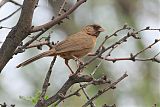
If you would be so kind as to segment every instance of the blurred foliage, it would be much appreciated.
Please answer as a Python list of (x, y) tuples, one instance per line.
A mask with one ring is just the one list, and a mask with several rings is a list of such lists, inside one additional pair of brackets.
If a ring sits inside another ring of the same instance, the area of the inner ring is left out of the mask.
[[(61, 25), (57, 25), (50, 30), (42, 36), (48, 35), (47, 33), (53, 32), (52, 35), (52, 40), (56, 42), (56, 35), (61, 36), (63, 31), (63, 35), (68, 35), (73, 33), (79, 30), (83, 26), (90, 23), (97, 23), (103, 26), (107, 29), (105, 33), (110, 34), (122, 26), (126, 23), (136, 29), (141, 29), (147, 26), (160, 27), (160, 0), (89, 0), (77, 9), (74, 13), (69, 16), (71, 20), (65, 20)], [(124, 72), (128, 71), (129, 76), (126, 80), (119, 84), (115, 90), (110, 91), (103, 95), (98, 98), (95, 102), (98, 106), (98, 107), (104, 104), (117, 104), (118, 107), (152, 107), (152, 105), (157, 104), (157, 107), (160, 107), (160, 69), (159, 65), (151, 62), (135, 62), (131, 63), (128, 61), (115, 63), (103, 61), (100, 67), (98, 68), (94, 77), (97, 78), (101, 75), (106, 75), (113, 80), (120, 76)], [(27, 83), (31, 88), (29, 96), (34, 96), (29, 98), (29, 99), (34, 105), (39, 95), (36, 90), (41, 90), (42, 85), (44, 77), (49, 66), (49, 61), (41, 60), (43, 62), (38, 62), (31, 65), (27, 67), (22, 69), (24, 71), (19, 74)], [(10, 92), (4, 88), (7, 88), (3, 82), (4, 78), (8, 75), (4, 75), (6, 76), (0, 78), (0, 102), (10, 102), (14, 103), (18, 106), (25, 107), (32, 106), (25, 101), (21, 102), (23, 98), (28, 100), (27, 95), (20, 99), (15, 96), (9, 97), (11, 92)], [(64, 77), (62, 73), (55, 73), (60, 71), (67, 72), (69, 71), (65, 66), (65, 70), (60, 66), (62, 65), (57, 65), (57, 67), (53, 68), (55, 70), (52, 77), (51, 81), (51, 85), (52, 85), (49, 89), (48, 96), (49, 96), (56, 92), (62, 85), (68, 77), (62, 78)], [(63, 0), (43, 0), (38, 8), (48, 8), (44, 11), (51, 9), (52, 15), (56, 16), (61, 4), (63, 3)], [(66, 100), (60, 104), (60, 107), (78, 107), (87, 101), (83, 94), (79, 97), (72, 97)], [(131, 45), (125, 45), (121, 47), (118, 51), (118, 55), (125, 53), (132, 49), (137, 51), (144, 48), (145, 46), (146, 39), (140, 41), (136, 42), (131, 41)], [(100, 89), (106, 87), (105, 85), (100, 87), (92, 86), (87, 89), (88, 95), (92, 96)], [(91, 73), (95, 67), (101, 61), (97, 60), (90, 65), (85, 69), (86, 73)], [(24, 54), (27, 59), (34, 54), (41, 52), (33, 49), (28, 51)], [(66, 8), (67, 9), (77, 0), (68, 0)], [(72, 87), (68, 93), (72, 92), (80, 86), (77, 85)], [(101, 41), (104, 37), (103, 33), (101, 37), (98, 41), (97, 45), (101, 43)], [(156, 52), (160, 51), (159, 48), (155, 48), (152, 50)], [(115, 40), (107, 42), (105, 45), (107, 45)], [(84, 61), (90, 59), (87, 56)], [(39, 16), (45, 19), (45, 14), (44, 16)], [(146, 56), (145, 52), (142, 56)], [(113, 55), (116, 56), (117, 52)], [(148, 36), (146, 34), (145, 38)], [(156, 36), (155, 34), (151, 36)], [(59, 76), (56, 78), (57, 74)], [(25, 87), (27, 85), (24, 83)], [(151, 53), (152, 55), (155, 53)]]

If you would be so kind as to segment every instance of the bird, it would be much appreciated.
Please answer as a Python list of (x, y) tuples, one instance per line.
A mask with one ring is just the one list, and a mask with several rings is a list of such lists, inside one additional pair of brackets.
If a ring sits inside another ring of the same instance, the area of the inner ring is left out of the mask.
[(96, 43), (96, 40), (100, 33), (103, 32), (104, 32), (104, 30), (100, 25), (96, 24), (92, 24), (84, 27), (78, 32), (69, 36), (64, 40), (60, 42), (55, 45), (49, 50), (41, 53), (23, 62), (16, 66), (17, 68), (25, 66), (35, 61), (44, 57), (53, 56), (57, 56), (57, 55), (65, 59), (65, 63), (70, 70), (73, 75), (74, 73), (68, 63), (68, 62), (70, 59), (74, 59), (80, 61), (79, 59), (91, 52), (94, 47)]

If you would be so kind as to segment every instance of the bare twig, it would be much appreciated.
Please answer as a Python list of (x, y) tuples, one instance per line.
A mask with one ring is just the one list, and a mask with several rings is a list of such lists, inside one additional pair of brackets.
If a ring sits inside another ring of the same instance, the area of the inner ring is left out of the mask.
[(44, 102), (40, 104), (35, 106), (36, 107), (47, 107), (52, 104), (59, 100), (62, 100), (66, 94), (66, 93), (70, 87), (76, 83), (85, 82), (89, 82), (93, 80), (93, 78), (87, 75), (74, 75), (70, 76), (70, 77), (65, 83), (62, 87), (57, 93), (46, 100), (42, 101)]
[[(61, 102), (66, 99), (76, 95), (76, 96), (80, 96), (79, 91), (81, 91), (81, 90), (86, 88), (87, 87), (91, 85), (99, 85), (108, 83), (109, 84), (112, 82), (108, 79), (107, 78), (106, 76), (103, 76), (98, 79), (94, 79), (91, 77), (88, 78), (92, 78), (92, 80), (87, 82), (88, 83), (86, 83), (82, 85), (81, 86), (81, 87), (74, 92), (66, 96), (65, 96), (61, 94), (61, 98), (55, 103), (55, 107), (56, 106)], [(90, 99), (89, 97), (88, 101)]]
[(114, 89), (115, 85), (116, 85), (121, 81), (129, 75), (125, 74), (127, 73), (123, 74), (123, 76), (122, 76), (114, 82), (111, 84), (106, 88), (100, 91), (97, 91), (99, 92), (90, 99), (90, 100), (85, 103), (82, 107), (86, 107), (93, 101), (98, 97), (106, 92), (111, 89)]
[[(155, 59), (159, 54), (159, 53), (154, 56), (150, 58), (146, 58), (144, 59), (140, 58), (136, 58), (137, 56), (150, 48), (154, 45), (158, 43), (160, 40), (160, 39), (156, 39), (153, 43), (148, 46), (135, 54), (136, 55), (131, 54), (130, 57), (126, 58), (128, 57), (122, 58), (109, 58), (100, 56), (99, 58), (104, 59), (108, 61), (113, 61), (114, 62), (123, 60), (127, 60), (138, 61), (155, 61)], [(158, 62), (157, 60), (156, 62)]]
[(158, 43), (160, 40), (160, 39), (155, 39), (154, 43), (153, 43), (147, 47), (140, 51), (131, 57), (135, 57), (134, 58), (145, 51), (150, 48), (154, 45)]
[(49, 80), (52, 72), (52, 68), (56, 60), (56, 56), (55, 56), (52, 61), (50, 65), (49, 69), (46, 75), (43, 85), (41, 94), (39, 100), (36, 105), (35, 107), (43, 106), (44, 105), (44, 101), (45, 99), (44, 98), (46, 94), (48, 86), (50, 85)]
[(67, 2), (67, 0), (64, 0), (63, 4), (60, 6), (60, 11), (59, 9), (58, 16), (60, 16), (61, 15), (63, 10), (64, 10), (64, 7)]
[[(121, 44), (127, 41), (128, 38), (132, 37), (136, 39), (141, 39), (136, 35), (139, 33), (143, 31), (150, 30), (160, 31), (160, 29), (154, 29), (147, 27), (141, 30), (137, 31), (132, 30), (134, 31), (131, 32), (127, 32), (129, 33), (127, 35), (123, 37), (119, 40), (111, 45), (101, 50), (99, 50), (103, 45), (107, 39), (104, 40), (100, 46), (97, 51), (98, 51), (98, 53), (96, 52), (95, 54), (91, 54), (90, 56), (94, 56), (93, 58), (78, 68), (76, 72), (78, 73), (80, 70), (82, 68), (89, 64), (93, 61), (98, 58), (104, 59), (109, 61), (113, 61), (114, 62), (118, 60), (129, 60), (136, 61), (134, 60), (141, 61), (150, 61), (148, 60), (152, 61), (159, 62), (159, 61), (155, 59), (155, 57), (147, 59), (136, 59), (135, 57), (140, 54), (144, 52), (144, 51), (149, 49), (150, 48), (158, 42), (159, 42), (159, 39), (155, 39), (155, 42), (150, 45), (146, 48), (137, 53), (138, 54), (133, 55), (131, 54), (129, 58), (107, 58), (109, 55), (110, 57), (110, 55), (113, 50), (114, 49)], [(106, 37), (111, 37), (116, 34), (117, 36), (117, 32), (124, 30), (123, 28), (127, 28), (125, 29), (131, 30), (131, 28), (129, 27), (124, 27), (120, 29), (121, 30), (114, 31), (116, 32), (111, 35)], [(109, 51), (107, 55), (104, 57), (100, 56), (105, 52), (109, 50), (110, 49), (112, 50), (110, 51)], [(97, 65), (100, 66), (100, 65), (101, 64)], [(94, 70), (93, 74), (95, 72)]]
[(17, 53), (23, 52), (23, 48), (24, 49), (34, 41), (46, 31), (47, 30), (43, 31), (40, 32), (30, 40), (23, 45), (24, 46), (19, 46), (14, 52), (15, 56)]
[[(34, 38), (29, 41), (22, 46), (20, 46), (15, 50), (14, 54), (20, 53), (25, 51), (23, 50), (34, 41), (40, 36), (53, 26), (59, 23), (64, 19), (76, 9), (82, 4), (87, 1), (85, 0), (79, 0), (78, 2), (67, 11), (63, 14), (59, 16), (58, 16), (52, 20), (53, 21), (46, 23), (48, 24), (40, 25), (42, 26), (32, 27), (32, 28), (31, 32), (35, 32), (40, 31), (35, 37), (34, 35)], [(64, 4), (66, 3), (65, 1)]]
[(22, 11), (18, 22), (16, 26), (10, 31), (2, 45), (0, 49), (0, 73), (2, 70), (8, 62), (12, 57), (14, 54), (14, 52), (17, 47), (22, 41), (24, 39), (27, 37), (30, 31), (32, 23), (33, 14), (37, 0), (24, 0), (23, 5)]
[(131, 28), (126, 25), (124, 25), (124, 26), (116, 31), (112, 34), (110, 36), (106, 35), (104, 40), (103, 41), (100, 45), (98, 49), (97, 48), (96, 52), (99, 52), (101, 48), (105, 43), (108, 39), (114, 36), (117, 36), (117, 32), (118, 33), (121, 31), (126, 30), (130, 30)]
[[(87, 99), (88, 100), (90, 100), (90, 98), (88, 94), (87, 93), (85, 88), (83, 88), (83, 86), (80, 82), (79, 84), (82, 89), (82, 93), (83, 92)], [(90, 104), (91, 107), (96, 107), (96, 106), (92, 101)]]
[(18, 12), (21, 8), (22, 7), (19, 8), (15, 11), (6, 17), (0, 20), (0, 22), (1, 22), (8, 19)]
[(4, 102), (3, 104), (0, 104), (1, 107), (15, 107), (15, 104), (8, 105)]
[(35, 32), (40, 31), (43, 29), (48, 29), (57, 24), (62, 20), (68, 17), (68, 15), (69, 15), (75, 10), (82, 4), (88, 0), (78, 0), (75, 5), (74, 5), (68, 10), (63, 14), (62, 14), (59, 16), (58, 16), (51, 21), (45, 24), (38, 26), (34, 27), (31, 31), (31, 32)]
[(22, 5), (18, 3), (13, 0), (10, 0), (8, 1), (14, 4), (21, 7)]

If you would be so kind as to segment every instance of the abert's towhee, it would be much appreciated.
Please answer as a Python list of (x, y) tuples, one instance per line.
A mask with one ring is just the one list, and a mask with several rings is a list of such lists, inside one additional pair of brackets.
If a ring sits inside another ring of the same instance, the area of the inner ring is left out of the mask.
[(96, 39), (99, 35), (101, 31), (102, 33), (104, 30), (100, 25), (94, 24), (92, 25), (88, 25), (83, 28), (82, 29), (81, 31), (70, 36), (65, 40), (58, 43), (51, 49), (47, 51), (33, 57), (27, 60), (16, 66), (17, 68), (28, 65), (28, 64), (32, 63), (32, 62), (44, 57), (50, 56), (54, 56), (58, 55), (63, 58), (65, 59), (65, 63), (71, 71), (73, 73), (74, 73), (68, 64), (68, 60), (71, 59), (77, 59), (77, 60), (82, 57), (88, 54), (94, 48), (96, 41)]

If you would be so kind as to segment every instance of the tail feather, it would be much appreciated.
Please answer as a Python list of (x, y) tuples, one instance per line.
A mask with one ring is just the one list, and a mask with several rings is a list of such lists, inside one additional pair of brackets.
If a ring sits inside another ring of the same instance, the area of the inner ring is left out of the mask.
[(51, 56), (55, 56), (56, 54), (55, 50), (52, 49), (52, 50), (47, 51), (37, 55), (23, 62), (16, 66), (16, 68), (22, 67), (27, 65), (35, 61), (44, 57)]

